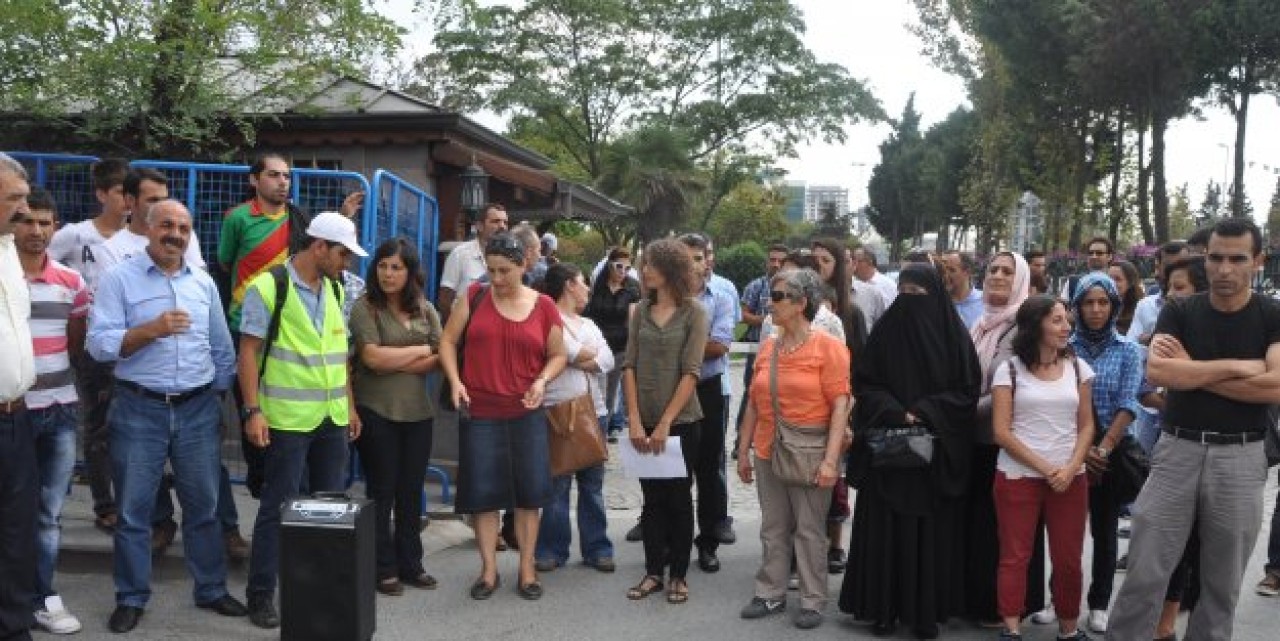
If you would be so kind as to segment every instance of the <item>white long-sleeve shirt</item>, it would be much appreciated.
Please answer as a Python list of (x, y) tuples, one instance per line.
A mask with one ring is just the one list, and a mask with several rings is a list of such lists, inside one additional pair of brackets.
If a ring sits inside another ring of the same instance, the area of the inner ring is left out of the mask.
[[(597, 416), (605, 416), (608, 412), (604, 399), (605, 375), (615, 367), (615, 359), (599, 328), (590, 319), (583, 317), (571, 318), (562, 311), (561, 316), (565, 326), (563, 334), (569, 365), (561, 374), (547, 384), (544, 396), (544, 406), (549, 407), (580, 396), (588, 391), (588, 379)], [(600, 371), (591, 373), (573, 365), (583, 348), (593, 348), (596, 354), (595, 363)]]
[(33, 345), (29, 324), (31, 306), (30, 293), (16, 249), (13, 234), (0, 235), (0, 354), (7, 356), (0, 360), (0, 403), (19, 400), (35, 381)]

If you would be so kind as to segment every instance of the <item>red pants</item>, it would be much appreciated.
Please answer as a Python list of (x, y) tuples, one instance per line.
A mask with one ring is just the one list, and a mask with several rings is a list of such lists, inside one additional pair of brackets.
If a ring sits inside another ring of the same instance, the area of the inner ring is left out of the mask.
[(1077, 475), (1067, 491), (1058, 494), (1041, 478), (1008, 479), (1003, 472), (997, 472), (994, 488), (1000, 550), (1000, 559), (997, 579), (998, 609), (1001, 617), (1020, 617), (1023, 613), (1027, 588), (1027, 567), (1032, 554), (1036, 528), (1043, 512), (1046, 527), (1052, 570), (1050, 585), (1054, 607), (1060, 619), (1073, 620), (1079, 617), (1082, 593), (1082, 555), (1086, 521), (1088, 514), (1088, 488), (1085, 474)]

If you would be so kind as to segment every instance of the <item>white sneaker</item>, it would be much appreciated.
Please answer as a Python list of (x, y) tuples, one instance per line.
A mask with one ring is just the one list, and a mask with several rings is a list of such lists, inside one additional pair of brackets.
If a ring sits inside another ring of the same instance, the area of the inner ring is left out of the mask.
[(1090, 610), (1087, 619), (1087, 626), (1090, 631), (1098, 633), (1105, 633), (1108, 627), (1109, 617), (1106, 610)]
[(1049, 604), (1046, 608), (1031, 615), (1030, 619), (1032, 623), (1042, 625), (1053, 623), (1057, 621), (1056, 613), (1052, 604)]
[(36, 623), (39, 627), (50, 633), (57, 634), (70, 634), (78, 632), (82, 629), (82, 624), (65, 608), (60, 596), (55, 595), (45, 598), (45, 608), (34, 612)]

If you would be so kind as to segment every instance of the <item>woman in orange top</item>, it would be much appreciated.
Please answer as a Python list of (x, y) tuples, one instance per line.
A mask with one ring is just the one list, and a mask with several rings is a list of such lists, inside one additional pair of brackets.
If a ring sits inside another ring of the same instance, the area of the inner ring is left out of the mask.
[[(822, 300), (821, 283), (811, 270), (784, 270), (771, 279), (772, 314), (778, 333), (761, 346), (750, 388), (750, 401), (743, 419), (738, 456), (738, 474), (745, 484), (756, 478), (762, 516), (761, 535), (763, 550), (762, 566), (757, 575), (754, 599), (741, 611), (742, 618), (753, 619), (784, 611), (793, 547), (800, 581), (801, 609), (794, 624), (803, 630), (820, 626), (827, 589), (826, 553), (828, 548), (826, 518), (838, 472), (851, 401), (849, 353), (843, 342), (825, 333), (812, 330), (810, 325)], [(775, 408), (788, 423), (807, 430), (826, 431), (826, 452), (810, 486), (785, 485), (773, 472), (770, 461), (775, 437)], [(748, 452), (754, 447), (756, 466)], [(776, 359), (776, 377), (771, 374)]]

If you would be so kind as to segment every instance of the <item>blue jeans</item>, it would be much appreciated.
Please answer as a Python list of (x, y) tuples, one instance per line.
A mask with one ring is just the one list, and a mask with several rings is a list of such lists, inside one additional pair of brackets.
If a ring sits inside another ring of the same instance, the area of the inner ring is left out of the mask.
[[(578, 488), (577, 519), (580, 552), (584, 561), (592, 563), (606, 557), (613, 558), (613, 546), (607, 535), (607, 521), (603, 496), (604, 465), (597, 465), (577, 472), (552, 478), (552, 500), (543, 508), (534, 557), (539, 560), (554, 560), (560, 565), (567, 564), (572, 536), (570, 521), (570, 490), (572, 482), (576, 477)], [(601, 431), (606, 431), (608, 416), (601, 416), (599, 420)]]
[(176, 406), (143, 396), (137, 392), (117, 385), (108, 414), (111, 437), (110, 449), (116, 485), (120, 519), (114, 537), (117, 605), (145, 608), (150, 596), (152, 518), (157, 490), (161, 483), (166, 459), (172, 463), (175, 487), (183, 512), (182, 534), (186, 564), (194, 582), (195, 603), (209, 603), (226, 595), (226, 561), (216, 513), (220, 459), (220, 434), (221, 412), (217, 394), (210, 390)]
[(278, 576), (281, 506), (286, 500), (299, 495), (304, 469), (308, 472), (309, 489), (313, 492), (343, 491), (345, 482), (345, 468), (348, 457), (348, 428), (327, 420), (311, 432), (296, 432), (271, 429), (269, 443), (264, 452), (263, 470), (264, 475), (260, 504), (253, 531), (247, 591), (249, 598), (260, 595), (274, 596)]
[[(228, 471), (225, 465), (221, 465), (216, 511), (216, 516), (221, 527), (224, 532), (238, 531), (238, 513), (233, 494)], [(156, 497), (156, 504), (153, 516), (153, 525), (173, 520), (175, 511), (169, 488), (162, 483)]]
[(28, 410), (28, 415), (35, 438), (36, 458), (40, 487), (40, 501), (37, 522), (37, 564), (35, 606), (42, 610), (45, 598), (56, 594), (52, 586), (53, 576), (57, 561), (60, 539), (60, 516), (67, 493), (76, 457), (76, 432), (79, 415), (78, 403), (52, 405), (46, 408)]

